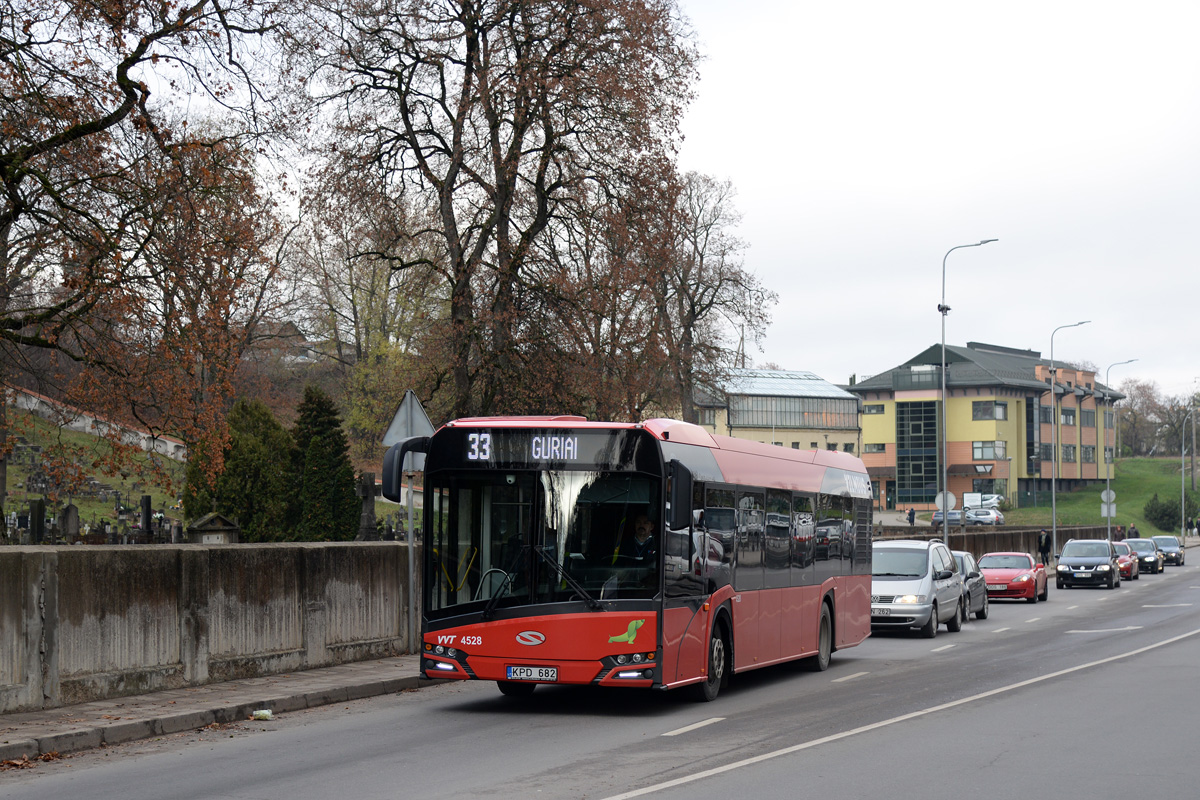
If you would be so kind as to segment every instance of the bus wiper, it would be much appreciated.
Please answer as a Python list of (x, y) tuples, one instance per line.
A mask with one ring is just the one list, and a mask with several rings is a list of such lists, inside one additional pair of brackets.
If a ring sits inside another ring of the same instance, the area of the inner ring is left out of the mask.
[(501, 597), (503, 597), (506, 589), (511, 582), (516, 573), (515, 569), (519, 564), (522, 556), (527, 549), (529, 549), (529, 545), (523, 545), (511, 559), (514, 569), (511, 571), (505, 569), (505, 578), (502, 582), (492, 594), (481, 613), (481, 618), (486, 621), (493, 619), (495, 615), (495, 610)]
[(545, 552), (542, 546), (534, 546), (533, 551), (554, 568), (561, 578), (594, 610), (604, 610), (603, 605), (593, 597), (572, 577), (567, 573), (559, 562), (552, 556)]

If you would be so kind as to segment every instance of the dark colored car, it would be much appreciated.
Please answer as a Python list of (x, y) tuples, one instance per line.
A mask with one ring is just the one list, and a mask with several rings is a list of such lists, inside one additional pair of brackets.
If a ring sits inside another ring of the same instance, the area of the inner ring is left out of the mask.
[(966, 614), (968, 618), (973, 613), (978, 620), (986, 619), (989, 614), (989, 600), (986, 582), (973, 555), (965, 551), (951, 551), (954, 557), (963, 578), (964, 588), (964, 598), (966, 605)]
[(1163, 571), (1165, 560), (1163, 553), (1153, 539), (1132, 538), (1124, 540), (1133, 552), (1137, 554), (1139, 561), (1140, 572), (1159, 573)]
[(1056, 580), (1056, 587), (1060, 589), (1081, 586), (1105, 586), (1110, 589), (1118, 588), (1120, 584), (1120, 573), (1117, 553), (1111, 542), (1103, 539), (1079, 539), (1068, 541), (1063, 547), (1062, 552), (1054, 557), (1057, 563)]
[(1172, 535), (1159, 535), (1151, 537), (1154, 542), (1158, 545), (1164, 556), (1164, 563), (1180, 566), (1183, 566), (1185, 562), (1184, 548), (1177, 537)]

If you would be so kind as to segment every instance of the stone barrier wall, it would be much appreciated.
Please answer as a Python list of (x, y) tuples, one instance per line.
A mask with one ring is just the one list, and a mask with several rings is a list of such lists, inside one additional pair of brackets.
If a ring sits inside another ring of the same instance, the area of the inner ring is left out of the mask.
[[(1025, 552), (1036, 556), (1039, 527), (987, 526), (971, 526), (965, 528), (951, 527), (948, 539), (951, 550), (963, 550), (973, 553), (976, 557), (989, 552)], [(941, 534), (930, 526), (882, 526), (875, 529), (875, 539), (922, 539), (941, 538)], [(1059, 549), (1070, 538), (1108, 538), (1106, 526), (1061, 526), (1056, 530)]]
[(0, 548), (0, 712), (46, 708), (111, 697), (322, 666), (410, 652), (408, 631), (407, 546), (403, 541), (248, 545), (60, 546)]

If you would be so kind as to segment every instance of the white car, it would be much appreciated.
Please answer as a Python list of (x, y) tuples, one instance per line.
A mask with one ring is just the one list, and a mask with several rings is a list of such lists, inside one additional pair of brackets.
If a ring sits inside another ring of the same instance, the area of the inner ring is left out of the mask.
[(982, 494), (981, 497), (980, 507), (997, 509), (1005, 500), (1004, 496), (997, 494)]
[(965, 510), (965, 525), (1003, 525), (1005, 520), (1003, 514), (994, 508), (979, 508)]

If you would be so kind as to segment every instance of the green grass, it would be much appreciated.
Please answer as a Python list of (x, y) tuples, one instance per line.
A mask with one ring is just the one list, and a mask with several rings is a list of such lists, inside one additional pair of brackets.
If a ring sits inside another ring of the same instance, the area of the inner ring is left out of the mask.
[[(12, 425), (11, 436), (21, 436), (28, 445), (39, 445), (46, 451), (59, 446), (81, 449), (85, 455), (79, 458), (84, 474), (121, 491), (122, 503), (131, 503), (134, 508), (132, 519), (136, 518), (141, 495), (148, 494), (152, 497), (152, 510), (165, 509), (167, 518), (182, 519), (182, 511), (170, 511), (177, 496), (165, 487), (146, 483), (135, 489), (137, 466), (125, 471), (126, 475), (109, 476), (90, 466), (90, 459), (107, 453), (110, 449), (102, 439), (88, 434), (58, 428), (43, 418), (9, 407), (9, 414)], [(24, 487), (33, 468), (23, 453), (16, 451), (10, 456), (7, 485), (8, 497), (5, 512), (26, 513), (29, 499), (42, 499), (41, 493), (28, 493)], [(78, 508), (80, 523), (117, 522), (116, 502), (76, 496), (69, 498)], [(153, 458), (166, 465), (179, 491), (182, 485), (183, 465), (157, 455), (146, 454), (137, 456), (137, 462), (144, 463)], [(55, 502), (47, 500), (47, 513), (56, 516), (69, 500), (64, 495)], [(31, 454), (36, 461), (37, 454)]]
[[(1180, 499), (1180, 462), (1178, 458), (1129, 458), (1117, 460), (1111, 484), (1115, 497), (1117, 515), (1112, 522), (1114, 527), (1136, 525), (1143, 535), (1163, 534), (1143, 517), (1143, 508), (1156, 492), (1161, 500), (1178, 503)], [(1101, 493), (1106, 486), (1102, 482), (1070, 493), (1058, 491), (1056, 497), (1058, 525), (1103, 525), (1107, 520), (1101, 516)], [(1007, 525), (1046, 526), (1051, 525), (1051, 510), (1049, 504), (1049, 492), (1039, 493), (1039, 507), (1004, 510)], [(1191, 493), (1191, 472), (1185, 478), (1185, 488)]]

